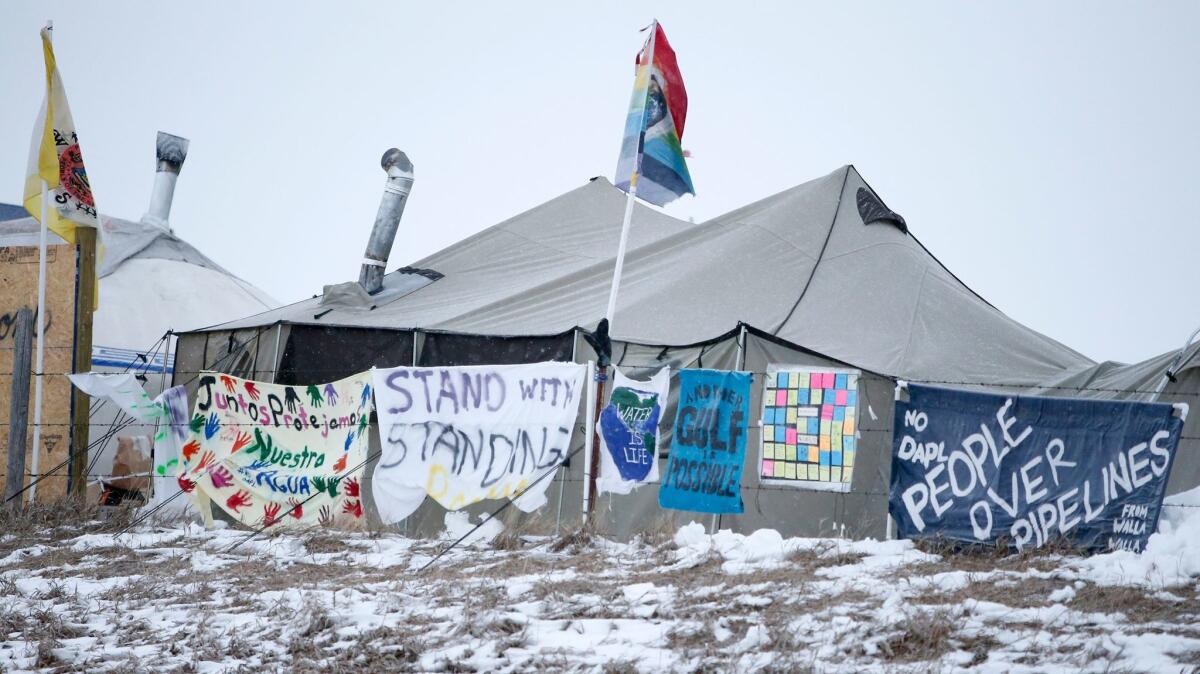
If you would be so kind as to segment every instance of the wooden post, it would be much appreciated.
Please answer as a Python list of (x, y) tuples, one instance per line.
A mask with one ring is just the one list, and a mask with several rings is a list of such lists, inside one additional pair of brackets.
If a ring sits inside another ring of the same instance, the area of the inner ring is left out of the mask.
[[(83, 226), (76, 228), (79, 257), (76, 309), (74, 365), (73, 371), (78, 373), (91, 371), (93, 314), (97, 295), (96, 247), (97, 229)], [(72, 418), (73, 426), (71, 437), (68, 472), (70, 479), (68, 492), (77, 497), (84, 497), (86, 490), (86, 469), (88, 462), (90, 398), (76, 386), (73, 390)]]
[(595, 402), (594, 409), (589, 411), (592, 415), (593, 422), (592, 435), (592, 442), (589, 459), (590, 469), (586, 486), (588, 496), (585, 514), (585, 524), (590, 523), (595, 509), (598, 496), (596, 482), (601, 463), (599, 435), (599, 418), (604, 405), (604, 389), (607, 378), (607, 368), (597, 366), (595, 378)]
[(14, 351), (10, 403), (9, 426), (7, 450), (7, 468), (4, 495), (6, 503), (22, 490), (24, 481), (26, 452), (26, 444), (32, 359), (33, 323), (33, 311), (27, 307), (17, 311), (14, 339)]

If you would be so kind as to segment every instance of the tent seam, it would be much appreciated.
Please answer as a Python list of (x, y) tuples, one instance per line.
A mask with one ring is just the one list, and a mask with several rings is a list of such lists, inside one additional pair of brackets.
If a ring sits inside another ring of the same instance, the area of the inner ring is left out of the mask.
[(929, 266), (925, 266), (912, 309), (908, 331), (908, 338), (901, 354), (899, 371), (903, 372), (907, 371), (907, 360), (913, 338), (913, 329), (921, 302), (925, 287), (926, 280), (930, 274)]
[(783, 320), (771, 333), (775, 336), (786, 325), (800, 305), (816, 274), (836, 224), (844, 196), (851, 166), (847, 165), (844, 169), (843, 181), (827, 234), (808, 278), (796, 301)]

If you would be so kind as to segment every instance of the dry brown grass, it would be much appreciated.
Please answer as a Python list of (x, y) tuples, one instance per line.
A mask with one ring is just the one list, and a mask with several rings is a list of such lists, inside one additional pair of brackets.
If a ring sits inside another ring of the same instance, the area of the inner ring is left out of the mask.
[(953, 638), (958, 628), (958, 621), (949, 611), (938, 610), (910, 615), (897, 625), (898, 633), (879, 643), (886, 660), (896, 662), (937, 662), (946, 654), (955, 649)]
[(964, 587), (951, 591), (935, 591), (913, 595), (910, 600), (913, 604), (928, 605), (943, 605), (956, 606), (968, 599), (984, 602), (996, 603), (1016, 608), (1045, 606), (1050, 604), (1047, 598), (1051, 593), (1062, 588), (1068, 583), (1064, 580), (1046, 579), (1005, 574), (999, 577), (987, 577), (971, 581)]
[(597, 535), (595, 522), (590, 518), (582, 527), (575, 531), (561, 536), (550, 544), (549, 549), (553, 552), (559, 553), (564, 551), (572, 554), (576, 554), (589, 547)]
[(1038, 548), (1016, 553), (1009, 548), (1007, 541), (998, 540), (994, 546), (974, 545), (964, 545), (960, 542), (935, 539), (919, 539), (913, 542), (917, 550), (941, 556), (941, 560), (904, 566), (903, 572), (910, 575), (929, 575), (949, 571), (983, 572), (988, 571), (1024, 571), (1033, 570), (1047, 572), (1057, 569), (1063, 557), (1078, 552), (1066, 542), (1059, 540)]
[(1179, 597), (1178, 601), (1162, 598), (1141, 587), (1123, 586), (1102, 586), (1089, 583), (1082, 588), (1077, 589), (1074, 597), (1069, 603), (1070, 608), (1089, 613), (1120, 613), (1133, 623), (1168, 622), (1180, 625), (1200, 625), (1200, 598), (1192, 588), (1177, 588), (1173, 596)]
[[(15, 535), (20, 548), (20, 540), (29, 538), (55, 540), (87, 533), (115, 533), (133, 521), (135, 510), (132, 506), (105, 507), (73, 498), (63, 498), (51, 501), (19, 504), (14, 501), (0, 508), (0, 532)], [(15, 541), (9, 541), (10, 547)]]
[(306, 536), (303, 540), (303, 545), (306, 551), (310, 554), (333, 554), (346, 552), (352, 549), (344, 540), (326, 531), (318, 531)]

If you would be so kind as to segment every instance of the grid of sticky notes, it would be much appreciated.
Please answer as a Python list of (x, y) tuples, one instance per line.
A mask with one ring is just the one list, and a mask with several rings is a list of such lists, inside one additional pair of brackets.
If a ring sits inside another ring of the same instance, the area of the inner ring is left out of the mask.
[(765, 379), (763, 403), (761, 479), (775, 481), (818, 482), (849, 487), (851, 482), (856, 452), (857, 373), (829, 371), (788, 371), (784, 372), (768, 372)]

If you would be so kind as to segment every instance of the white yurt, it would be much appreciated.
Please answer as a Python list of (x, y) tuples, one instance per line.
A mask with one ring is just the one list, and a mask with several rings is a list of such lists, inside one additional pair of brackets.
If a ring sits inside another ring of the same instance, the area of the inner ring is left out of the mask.
[[(94, 315), (92, 361), (95, 372), (135, 372), (152, 398), (172, 379), (174, 338), (164, 339), (168, 331), (182, 332), (277, 308), (279, 303), (261, 290), (227, 270), (177, 234), (168, 223), (174, 188), (187, 153), (188, 140), (160, 132), (157, 144), (157, 170), (149, 211), (137, 222), (100, 214), (103, 253), (98, 266), (100, 303)], [(90, 415), (89, 454), (86, 466), (88, 485), (102, 485), (111, 476), (119, 438), (133, 438), (139, 448), (148, 446), (155, 429), (134, 424), (113, 405), (94, 399)], [(39, 246), (40, 224), (20, 206), (0, 204), (0, 248)], [(64, 244), (62, 239), (50, 232), (48, 244)], [(29, 297), (29, 306), (36, 306), (36, 297)]]

